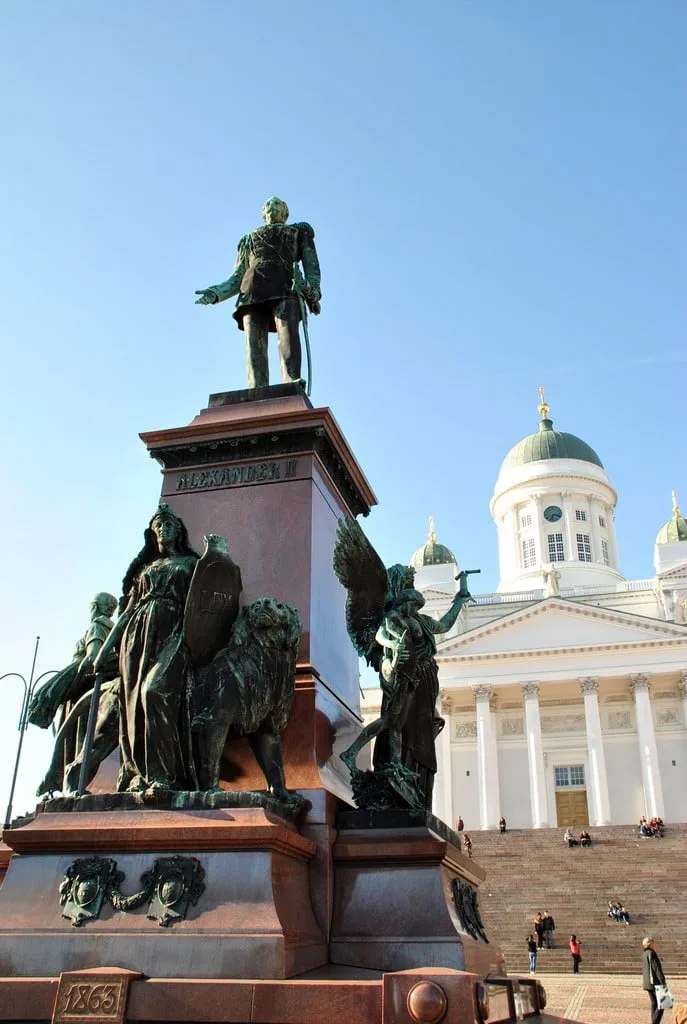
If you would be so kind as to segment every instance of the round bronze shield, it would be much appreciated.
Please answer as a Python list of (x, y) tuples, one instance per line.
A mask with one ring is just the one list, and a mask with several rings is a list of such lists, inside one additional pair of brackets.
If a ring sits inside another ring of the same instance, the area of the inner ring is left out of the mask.
[(184, 887), (183, 880), (176, 878), (166, 879), (159, 888), (158, 892), (160, 901), (164, 906), (171, 907), (175, 904), (182, 898), (184, 891)]
[(216, 535), (207, 535), (205, 552), (195, 567), (185, 606), (184, 621), (184, 637), (194, 664), (198, 666), (207, 665), (228, 642), (232, 625), (238, 616), (242, 585), (240, 569), (229, 556), (224, 539)]
[(99, 891), (99, 887), (97, 879), (91, 877), (78, 881), (74, 890), (74, 902), (81, 907), (86, 907), (94, 901)]

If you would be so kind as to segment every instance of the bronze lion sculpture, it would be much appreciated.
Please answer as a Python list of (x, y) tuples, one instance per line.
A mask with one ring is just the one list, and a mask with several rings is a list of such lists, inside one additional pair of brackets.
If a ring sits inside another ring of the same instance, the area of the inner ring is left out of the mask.
[(243, 608), (232, 629), (229, 643), (218, 653), (210, 664), (198, 672), (192, 696), (192, 733), (193, 755), (200, 791), (219, 788), (220, 764), (226, 741), (244, 736), (248, 739), (257, 761), (265, 776), (269, 793), (282, 800), (293, 800), (285, 787), (281, 734), (287, 723), (294, 699), (294, 677), (301, 625), (298, 613), (289, 605), (272, 598), (262, 598)]

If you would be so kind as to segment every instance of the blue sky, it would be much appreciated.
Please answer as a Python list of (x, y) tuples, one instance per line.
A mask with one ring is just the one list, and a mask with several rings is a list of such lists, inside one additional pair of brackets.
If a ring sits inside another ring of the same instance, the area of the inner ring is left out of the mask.
[[(670, 513), (670, 489), (687, 494), (684, 448), (687, 130), (687, 7), (682, 1), (502, 0), (344, 4), (162, 0), (64, 0), (59, 4), (25, 0), (4, 9), (0, 50), (3, 156), (0, 166), (0, 212), (5, 243), (0, 249), (3, 475), (0, 523), (5, 543), (0, 601), (0, 671), (29, 671), (34, 635), (42, 635), (38, 671), (63, 666), (86, 623), (91, 593), (117, 589), (159, 495), (160, 476), (137, 432), (187, 423), (213, 392), (244, 386), (244, 356), (229, 304), (213, 309), (193, 305), (193, 291), (228, 276), (239, 236), (258, 223), (261, 204), (272, 193), (287, 199), (293, 218), (313, 223), (323, 270), (323, 312), (312, 324), (315, 404), (331, 407), (381, 501), (365, 526), (386, 562), (405, 559), (425, 539), (429, 513), (462, 564), (482, 567), (481, 591), (497, 588), (496, 532), (487, 507), (501, 460), (512, 444), (536, 427), (537, 385), (544, 383), (556, 426), (580, 435), (597, 449), (619, 493), (617, 527), (622, 569), (628, 578), (650, 576), (654, 534)], [(43, 769), (46, 738), (31, 729), (16, 808), (23, 810)], [(12, 762), (20, 690), (3, 682), (2, 765)]]

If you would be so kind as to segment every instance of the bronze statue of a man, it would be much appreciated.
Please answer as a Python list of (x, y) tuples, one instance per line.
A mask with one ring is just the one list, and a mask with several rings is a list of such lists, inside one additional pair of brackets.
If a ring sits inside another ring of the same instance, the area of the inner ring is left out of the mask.
[[(61, 706), (65, 707), (63, 719), (68, 715), (70, 702), (76, 701), (92, 686), (94, 675), (93, 664), (102, 646), (113, 628), (112, 616), (117, 607), (117, 599), (106, 591), (95, 595), (90, 604), (91, 623), (82, 638), (77, 643), (69, 666), (56, 674), (37, 691), (29, 707), (28, 721), (41, 728), (48, 728)], [(116, 658), (112, 657), (102, 666), (108, 678), (114, 678), (118, 672)], [(74, 756), (75, 750), (68, 759)]]
[(263, 387), (269, 385), (268, 354), (268, 333), (277, 332), (282, 382), (301, 381), (301, 345), (299, 335), (299, 322), (305, 318), (305, 305), (314, 314), (320, 313), (320, 268), (314, 241), (314, 229), (306, 222), (286, 224), (289, 212), (286, 203), (273, 196), (264, 205), (262, 212), (265, 225), (255, 229), (240, 239), (235, 267), (229, 279), (220, 284), (196, 292), (199, 304), (214, 304), (238, 294), (234, 316), (246, 339), (248, 387)]

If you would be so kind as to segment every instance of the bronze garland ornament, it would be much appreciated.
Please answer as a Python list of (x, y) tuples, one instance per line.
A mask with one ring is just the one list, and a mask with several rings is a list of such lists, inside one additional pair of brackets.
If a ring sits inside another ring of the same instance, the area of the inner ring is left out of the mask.
[(124, 879), (124, 873), (118, 870), (115, 859), (95, 857), (77, 859), (69, 867), (59, 889), (60, 902), (64, 909), (61, 915), (70, 920), (74, 927), (79, 927), (88, 921), (98, 919), (104, 903), (108, 903), (117, 911), (127, 913), (149, 902), (148, 919), (157, 921), (159, 926), (166, 927), (174, 922), (185, 918), (190, 904), (196, 905), (205, 888), (205, 872), (197, 858), (174, 856), (158, 859), (151, 870), (141, 876), (142, 889), (128, 896), (122, 893), (120, 886)]

